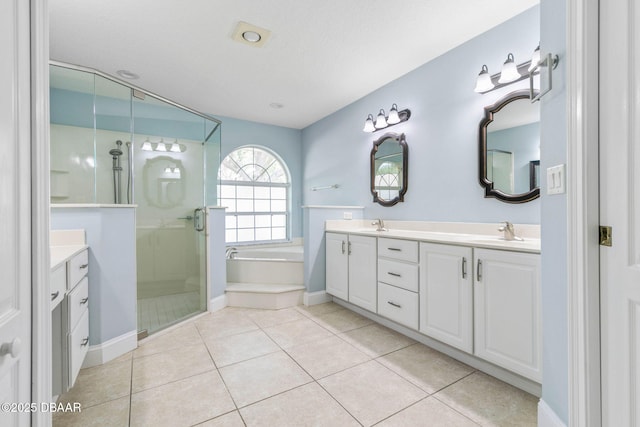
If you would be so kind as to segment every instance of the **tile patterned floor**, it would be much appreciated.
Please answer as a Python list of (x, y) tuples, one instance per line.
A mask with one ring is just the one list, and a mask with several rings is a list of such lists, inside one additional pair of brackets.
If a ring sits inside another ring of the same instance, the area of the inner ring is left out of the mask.
[(308, 307), (302, 306), (275, 311), (228, 308), (212, 314), (203, 315), (147, 339), (134, 351), (104, 365), (82, 370), (74, 387), (59, 399), (63, 402), (81, 402), (82, 413), (54, 413), (54, 427), (93, 426), (230, 426), (475, 426), (536, 426), (537, 398), (467, 366), (333, 303)]
[(174, 324), (200, 311), (200, 296), (198, 292), (186, 292), (174, 294), (148, 297), (138, 299), (137, 315), (139, 331), (146, 329), (150, 335), (151, 334), (170, 325)]

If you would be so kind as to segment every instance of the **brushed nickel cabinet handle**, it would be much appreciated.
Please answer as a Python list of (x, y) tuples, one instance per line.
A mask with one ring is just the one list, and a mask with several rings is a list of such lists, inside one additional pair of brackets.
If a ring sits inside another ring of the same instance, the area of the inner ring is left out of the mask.
[(83, 347), (87, 345), (88, 345), (89, 339), (88, 335), (87, 337), (86, 337), (82, 340), (81, 345)]
[(57, 292), (51, 293), (51, 299), (52, 301), (56, 299), (58, 296), (60, 292), (59, 291), (55, 291)]
[(83, 264), (78, 267), (81, 269), (86, 269), (88, 266), (88, 264)]
[(87, 297), (83, 298), (80, 302), (81, 305), (83, 305), (87, 303), (89, 299), (90, 298)]
[(402, 308), (402, 306), (401, 305), (391, 301), (387, 301), (388, 304), (398, 308)]
[(397, 248), (389, 247), (388, 250), (393, 251), (397, 251), (399, 252), (403, 250), (399, 248)]
[(467, 262), (466, 257), (463, 257), (462, 260), (462, 277), (464, 280), (467, 276)]
[(482, 261), (480, 260), (478, 260), (477, 267), (477, 272), (476, 270), (477, 276), (477, 281), (481, 281), (482, 279)]
[(387, 274), (395, 277), (401, 277), (401, 274), (396, 273), (392, 272), (387, 272)]

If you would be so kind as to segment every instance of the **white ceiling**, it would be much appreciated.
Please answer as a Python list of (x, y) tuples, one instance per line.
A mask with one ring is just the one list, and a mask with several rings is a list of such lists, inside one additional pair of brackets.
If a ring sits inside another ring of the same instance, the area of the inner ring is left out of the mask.
[[(135, 85), (202, 112), (300, 129), (336, 111), (460, 44), (537, 4), (538, 0), (239, 0), (49, 0), (51, 59), (90, 67), (115, 76), (117, 70), (125, 69), (140, 75)], [(261, 49), (231, 40), (233, 29), (240, 20), (271, 30), (271, 36)], [(270, 108), (271, 103), (284, 104), (282, 109)]]

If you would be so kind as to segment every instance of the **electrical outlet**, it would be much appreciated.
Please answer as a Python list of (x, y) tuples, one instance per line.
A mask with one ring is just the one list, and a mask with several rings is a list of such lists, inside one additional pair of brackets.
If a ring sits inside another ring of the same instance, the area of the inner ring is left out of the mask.
[(565, 165), (563, 164), (547, 168), (547, 194), (551, 195), (556, 194), (561, 194), (565, 193), (565, 184), (566, 182)]
[(343, 212), (343, 219), (347, 220), (351, 220), (353, 217), (353, 216), (352, 212)]

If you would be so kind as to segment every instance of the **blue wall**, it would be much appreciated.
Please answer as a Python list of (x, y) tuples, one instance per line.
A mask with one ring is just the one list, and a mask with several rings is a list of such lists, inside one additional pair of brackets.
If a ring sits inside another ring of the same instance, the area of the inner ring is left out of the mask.
[(264, 146), (281, 158), (286, 164), (290, 172), (292, 181), (291, 186), (292, 227), (291, 238), (302, 237), (302, 215), (301, 202), (302, 180), (302, 164), (301, 131), (294, 129), (264, 124), (231, 118), (217, 116), (223, 123), (221, 141), (221, 159), (225, 158), (228, 154), (238, 147), (248, 145)]
[[(487, 64), (491, 73), (498, 72), (508, 53), (513, 53), (518, 63), (528, 61), (539, 40), (539, 8), (535, 7), (429, 62), (333, 114), (305, 128), (302, 133), (304, 174), (303, 200), (305, 205), (361, 205), (365, 207), (364, 218), (380, 217), (386, 219), (448, 221), (497, 222), (507, 219), (513, 222), (536, 224), (540, 222), (540, 200), (524, 204), (509, 204), (486, 198), (478, 182), (478, 128), (486, 106), (490, 105), (509, 92), (527, 87), (526, 80), (481, 96), (474, 92), (475, 79), (483, 64)], [(410, 121), (391, 127), (388, 131), (405, 133), (409, 149), (409, 186), (404, 203), (388, 208), (373, 203), (369, 187), (369, 163), (372, 144), (384, 131), (369, 134), (362, 131), (365, 118), (383, 108), (388, 111), (393, 102), (412, 111)], [(339, 184), (339, 189), (313, 192), (310, 187)]]
[[(542, 398), (564, 422), (568, 423), (568, 359), (567, 284), (567, 235), (568, 231), (566, 194), (548, 196), (541, 190), (542, 246), (542, 265), (543, 369)], [(566, 2), (562, 0), (541, 0), (541, 51), (557, 53), (560, 59), (558, 66), (553, 74), (553, 90), (541, 100), (541, 171), (545, 171), (548, 167), (567, 163), (567, 131), (566, 52)], [(546, 188), (546, 173), (541, 173), (541, 188)]]

